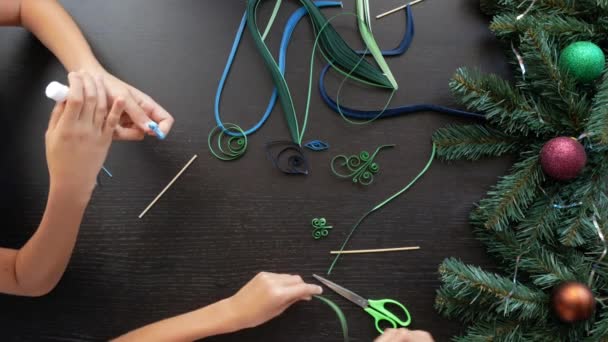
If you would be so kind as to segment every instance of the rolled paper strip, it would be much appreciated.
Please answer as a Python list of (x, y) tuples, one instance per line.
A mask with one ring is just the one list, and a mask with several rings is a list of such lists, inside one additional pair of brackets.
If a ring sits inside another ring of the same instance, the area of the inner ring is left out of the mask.
[[(371, 156), (367, 151), (363, 151), (357, 155), (353, 155), (349, 157), (342, 155), (335, 156), (330, 163), (331, 169), (335, 176), (342, 178), (352, 178), (352, 182), (364, 185), (370, 185), (374, 179), (374, 174), (378, 173), (380, 168), (378, 164), (374, 160), (381, 149), (393, 147), (396, 145), (382, 145), (376, 149), (376, 150)], [(337, 170), (339, 166), (343, 170)], [(345, 168), (347, 172), (344, 171)]]
[(325, 218), (314, 218), (311, 223), (312, 223), (313, 231), (312, 236), (313, 234), (314, 239), (319, 239), (322, 237), (326, 237), (329, 233), (329, 229), (331, 229), (334, 227), (330, 226), (326, 226), (327, 222)]
[(351, 168), (357, 168), (361, 164), (361, 160), (358, 156), (354, 156), (354, 155), (348, 158), (348, 167)]
[(268, 158), (272, 161), (273, 165), (283, 173), (293, 175), (307, 175), (309, 172), (309, 165), (303, 151), (300, 146), (292, 142), (286, 141), (274, 141), (266, 144), (266, 150)]
[(361, 177), (359, 177), (359, 183), (363, 185), (368, 185), (372, 183), (373, 181), (373, 176), (371, 172), (367, 171), (366, 171), (362, 173)]
[(318, 228), (313, 231), (313, 235), (314, 239), (320, 239), (322, 237), (322, 233), (320, 232), (323, 231), (319, 228)]
[[(237, 125), (229, 123), (224, 123), (223, 127), (217, 126), (210, 131), (208, 138), (208, 145), (211, 153), (218, 159), (225, 161), (230, 161), (238, 159), (246, 152), (247, 146), (247, 137), (242, 129)], [(231, 136), (226, 131), (242, 133), (240, 136)], [(214, 148), (213, 140), (217, 134), (217, 140), (216, 142), (217, 148)]]
[(313, 151), (323, 151), (329, 149), (329, 144), (328, 144), (325, 142), (318, 140), (313, 140), (309, 142), (305, 144), (306, 145), (304, 146)]
[(323, 218), (316, 218), (312, 220), (312, 225), (315, 227), (321, 227), (325, 225), (326, 224), (326, 220)]
[(57, 102), (61, 102), (65, 101), (67, 97), (69, 92), (69, 88), (67, 86), (56, 81), (52, 81), (46, 88), (45, 93), (47, 97)]

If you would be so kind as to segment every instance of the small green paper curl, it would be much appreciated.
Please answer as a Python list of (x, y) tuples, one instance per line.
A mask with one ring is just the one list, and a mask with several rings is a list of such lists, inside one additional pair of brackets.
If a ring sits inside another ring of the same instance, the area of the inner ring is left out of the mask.
[[(381, 149), (394, 147), (396, 145), (390, 144), (392, 145), (383, 145), (377, 148), (371, 157), (367, 151), (363, 151), (358, 155), (353, 155), (349, 157), (345, 155), (339, 155), (334, 157), (331, 162), (331, 169), (334, 175), (340, 178), (352, 178), (353, 183), (357, 183), (366, 186), (374, 182), (374, 175), (378, 173), (380, 169), (379, 165), (373, 161)], [(344, 168), (347, 172), (343, 173), (337, 170), (337, 166)]]
[(348, 330), (348, 326), (347, 321), (345, 316), (339, 307), (332, 301), (324, 297), (318, 295), (314, 297), (320, 300), (329, 306), (336, 314), (340, 322), (343, 334), (344, 342), (348, 342), (349, 341)]
[[(230, 123), (224, 123), (223, 127), (217, 126), (209, 133), (208, 140), (208, 144), (211, 154), (220, 160), (227, 161), (236, 160), (245, 154), (248, 142), (246, 134), (238, 125)], [(217, 150), (214, 146), (213, 140), (215, 140), (215, 136), (217, 136)]]
[(330, 228), (331, 229), (333, 229), (333, 226), (327, 226), (327, 222), (325, 218), (316, 218), (312, 220), (312, 225), (314, 229), (312, 234), (315, 240), (316, 239), (317, 240), (323, 237), (324, 237), (328, 236)]

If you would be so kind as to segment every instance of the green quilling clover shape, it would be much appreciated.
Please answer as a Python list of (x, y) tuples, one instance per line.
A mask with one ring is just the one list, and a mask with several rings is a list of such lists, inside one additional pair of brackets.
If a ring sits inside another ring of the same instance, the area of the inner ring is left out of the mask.
[(333, 226), (328, 226), (325, 218), (314, 218), (312, 221), (312, 225), (313, 229), (312, 236), (317, 240), (324, 237), (328, 236), (330, 228), (331, 229), (333, 229)]

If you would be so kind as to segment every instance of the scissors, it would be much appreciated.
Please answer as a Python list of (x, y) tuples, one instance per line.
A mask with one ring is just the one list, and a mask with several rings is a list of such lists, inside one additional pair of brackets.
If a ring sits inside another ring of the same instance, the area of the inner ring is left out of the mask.
[[(410, 314), (404, 305), (394, 300), (390, 299), (373, 300), (364, 298), (341, 286), (313, 273), (313, 277), (326, 286), (350, 301), (364, 309), (364, 311), (373, 317), (375, 321), (375, 326), (378, 332), (382, 333), (384, 332), (379, 323), (386, 321), (394, 328), (410, 326), (411, 318)], [(385, 304), (392, 304), (401, 308), (405, 314), (406, 320), (404, 321), (392, 312), (385, 308)]]

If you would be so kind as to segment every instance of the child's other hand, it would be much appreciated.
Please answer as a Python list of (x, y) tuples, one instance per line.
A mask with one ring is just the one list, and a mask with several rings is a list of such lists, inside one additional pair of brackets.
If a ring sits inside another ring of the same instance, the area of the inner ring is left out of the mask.
[(46, 136), (46, 153), (51, 185), (51, 190), (60, 189), (74, 195), (80, 195), (87, 201), (95, 186), (97, 176), (107, 155), (112, 139), (113, 133), (123, 112), (125, 101), (121, 98), (116, 99), (109, 114), (104, 82), (103, 78), (94, 79), (90, 74), (81, 72), (69, 74), (70, 91), (66, 102), (58, 103), (52, 112)]
[(311, 300), (312, 296), (321, 294), (323, 289), (319, 286), (305, 283), (300, 276), (295, 275), (279, 274), (263, 272), (258, 274), (234, 295), (226, 300), (228, 306), (233, 312), (236, 318), (237, 329), (255, 327), (272, 319), (284, 312), (287, 308), (296, 302), (303, 300)]
[(433, 338), (428, 332), (419, 330), (413, 331), (406, 329), (386, 329), (384, 333), (373, 342), (434, 342)]
[(104, 81), (110, 101), (114, 101), (118, 98), (124, 99), (125, 103), (125, 115), (122, 116), (114, 134), (114, 138), (118, 140), (142, 140), (146, 134), (150, 135), (154, 135), (153, 131), (147, 125), (152, 121), (156, 122), (161, 130), (166, 136), (169, 132), (174, 122), (174, 118), (162, 107), (146, 94), (103, 70), (103, 71), (92, 72), (94, 75), (98, 73), (104, 77)]

